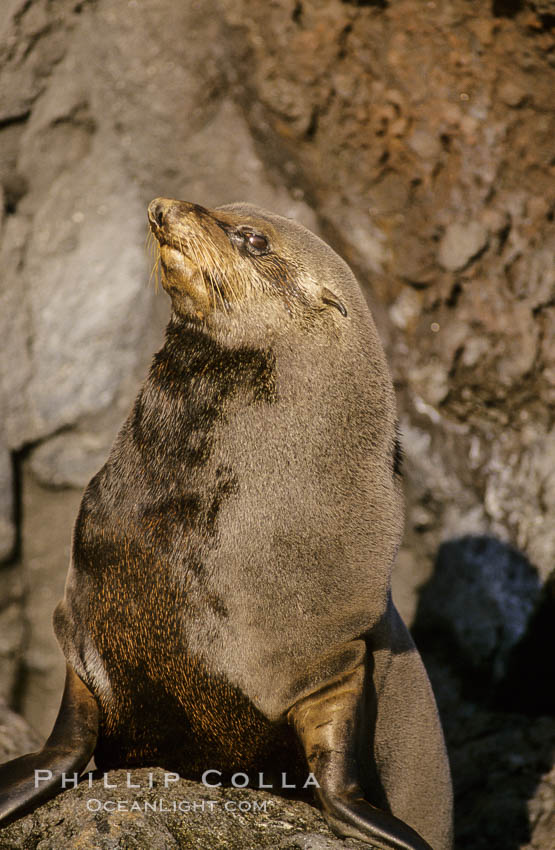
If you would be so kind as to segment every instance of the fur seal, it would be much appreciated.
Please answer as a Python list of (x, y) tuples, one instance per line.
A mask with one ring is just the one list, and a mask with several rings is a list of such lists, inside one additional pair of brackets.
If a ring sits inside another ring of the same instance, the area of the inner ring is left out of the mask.
[[(157, 764), (195, 778), (208, 768), (229, 775), (235, 770), (312, 771), (318, 783), (317, 797), (334, 832), (397, 850), (448, 850), (451, 845), (451, 783), (442, 732), (432, 692), (421, 659), (390, 598), (390, 571), (401, 539), (403, 518), (394, 394), (385, 358), (372, 318), (352, 272), (328, 245), (297, 223), (244, 203), (209, 210), (195, 204), (156, 198), (148, 208), (151, 229), (159, 244), (164, 286), (172, 300), (172, 312), (164, 343), (105, 464), (86, 489), (75, 525), (72, 556), (64, 597), (54, 613), (54, 628), (68, 663), (66, 687), (55, 727), (43, 750), (14, 760), (0, 769), (3, 816), (11, 818), (60, 791), (59, 772), (84, 769), (93, 752), (99, 769)], [(34, 788), (34, 770), (52, 769), (53, 781)]]

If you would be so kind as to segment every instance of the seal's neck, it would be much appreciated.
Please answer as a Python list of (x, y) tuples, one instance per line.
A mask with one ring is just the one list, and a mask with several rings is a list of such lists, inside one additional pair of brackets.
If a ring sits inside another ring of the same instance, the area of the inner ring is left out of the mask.
[(251, 405), (272, 404), (276, 399), (276, 381), (275, 356), (271, 349), (265, 350), (247, 347), (225, 348), (201, 328), (196, 328), (192, 323), (173, 318), (167, 328), (165, 345), (155, 356), (146, 382), (137, 399), (128, 423), (135, 443), (143, 455), (162, 453), (180, 465), (199, 466), (208, 460), (215, 424), (226, 422), (234, 411)]
[(209, 401), (225, 407), (226, 401), (241, 396), (245, 404), (275, 401), (275, 356), (271, 349), (246, 346), (227, 347), (222, 344), (202, 327), (173, 316), (167, 327), (165, 345), (154, 357), (147, 384), (156, 393), (165, 393), (191, 406), (190, 414), (199, 405), (203, 406)]

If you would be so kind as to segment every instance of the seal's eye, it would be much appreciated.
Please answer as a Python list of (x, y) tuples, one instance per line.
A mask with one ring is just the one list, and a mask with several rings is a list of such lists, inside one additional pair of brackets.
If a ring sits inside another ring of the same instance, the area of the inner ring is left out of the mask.
[(248, 237), (248, 242), (251, 247), (258, 251), (266, 250), (267, 246), (267, 240), (262, 236), (258, 234), (250, 234)]
[(250, 253), (257, 255), (263, 254), (268, 251), (268, 241), (262, 234), (252, 231), (243, 231), (243, 237), (244, 237), (246, 246)]

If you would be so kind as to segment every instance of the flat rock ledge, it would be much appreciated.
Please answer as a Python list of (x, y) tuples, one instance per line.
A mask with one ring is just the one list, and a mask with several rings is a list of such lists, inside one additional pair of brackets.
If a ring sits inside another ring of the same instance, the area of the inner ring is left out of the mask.
[(106, 783), (118, 787), (106, 788), (103, 777), (82, 781), (78, 787), (67, 790), (29, 815), (4, 828), (0, 833), (0, 850), (58, 850), (62, 847), (70, 847), (74, 850), (132, 850), (172, 850), (176, 848), (203, 850), (344, 850), (368, 850), (370, 845), (354, 840), (343, 841), (332, 835), (317, 809), (304, 801), (286, 799), (260, 790), (232, 788), (208, 788), (196, 782), (181, 779), (166, 786), (166, 773), (158, 767), (129, 771), (130, 783), (141, 787), (133, 790), (127, 788), (128, 770), (110, 771)]

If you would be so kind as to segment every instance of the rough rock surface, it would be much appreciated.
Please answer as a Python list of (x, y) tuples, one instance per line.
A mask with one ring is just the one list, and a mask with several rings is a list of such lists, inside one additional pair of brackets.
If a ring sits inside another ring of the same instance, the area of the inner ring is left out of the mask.
[(39, 847), (43, 850), (58, 850), (63, 847), (103, 850), (134, 847), (166, 850), (195, 848), (199, 850), (332, 850), (363, 850), (370, 845), (354, 840), (342, 841), (332, 835), (318, 810), (305, 802), (289, 800), (265, 792), (248, 789), (222, 788), (208, 789), (202, 785), (185, 780), (165, 786), (165, 773), (159, 769), (141, 769), (129, 774), (129, 783), (141, 786), (139, 791), (127, 790), (128, 773), (116, 770), (108, 775), (107, 783), (118, 788), (105, 789), (103, 779), (93, 780), (91, 788), (86, 781), (76, 789), (69, 790), (32, 814), (0, 832), (0, 850)]
[(16, 536), (16, 529), (14, 513), (14, 486), (12, 472), (12, 466), (10, 454), (6, 447), (0, 443), (0, 562), (8, 560), (14, 551)]
[[(544, 583), (555, 566), (555, 356), (554, 5), (552, 0), (475, 0), (359, 2), (352, 0), (275, 0), (270, 4), (231, 0), (129, 0), (6, 0), (0, 24), (0, 411), (0, 559), (7, 562), (0, 576), (0, 688), (45, 737), (57, 710), (64, 667), (49, 622), (63, 585), (79, 491), (105, 455), (162, 335), (169, 308), (148, 279), (153, 261), (145, 252), (146, 205), (156, 194), (184, 198), (211, 205), (244, 198), (297, 218), (323, 234), (352, 264), (368, 293), (394, 371), (404, 445), (407, 531), (394, 576), (394, 595), (408, 622), (423, 616), (419, 589), (431, 579), (439, 546), (467, 535), (492, 535), (521, 551)], [(492, 646), (492, 621), (487, 627), (491, 666), (506, 671), (495, 712), (487, 702), (493, 680), (482, 664), (484, 606), (471, 603), (455, 657), (467, 657), (460, 669), (442, 653), (449, 640), (441, 625), (427, 654), (448, 732), (459, 812), (457, 838), (459, 847), (549, 850), (552, 728), (536, 716), (551, 709), (550, 664), (544, 647), (553, 645), (553, 609), (548, 592), (535, 615), (519, 610), (525, 630), (514, 647), (503, 630)], [(507, 560), (500, 556), (483, 575), (484, 595), (491, 594)]]
[(40, 738), (31, 728), (22, 717), (9, 710), (4, 701), (0, 699), (0, 763), (38, 749), (41, 744)]

